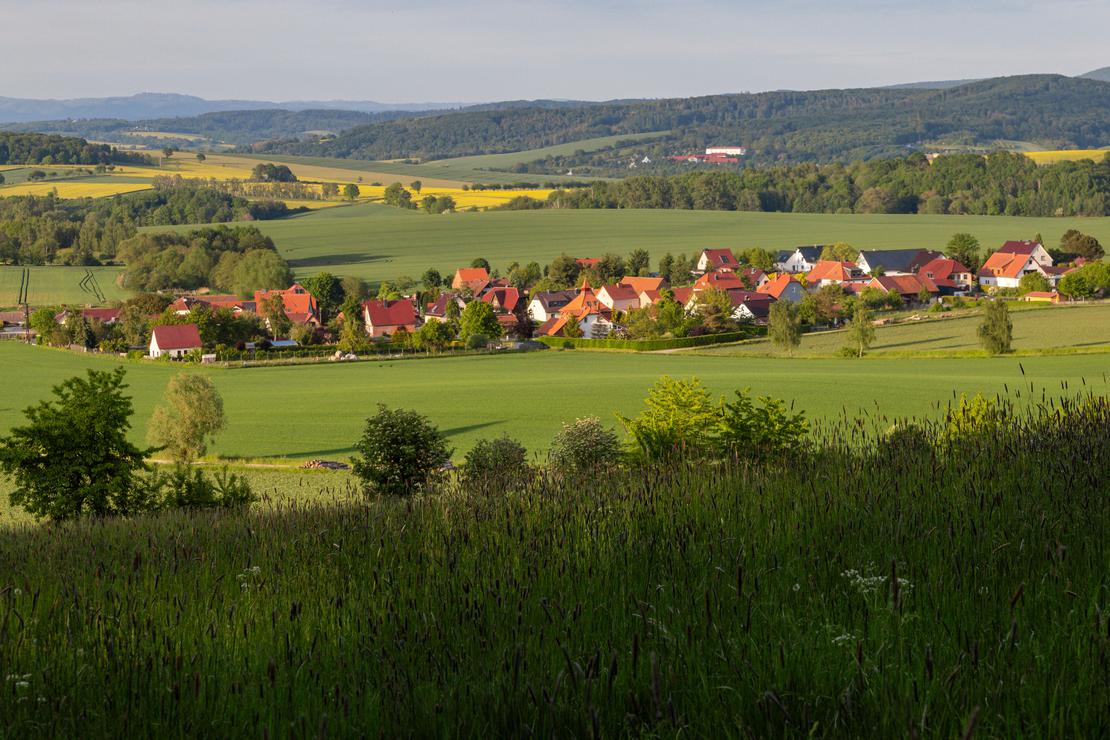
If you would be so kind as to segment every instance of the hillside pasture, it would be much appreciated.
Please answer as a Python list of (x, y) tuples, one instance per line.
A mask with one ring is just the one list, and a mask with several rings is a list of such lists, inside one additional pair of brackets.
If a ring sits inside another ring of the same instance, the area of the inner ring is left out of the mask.
[[(229, 425), (214, 445), (214, 454), (233, 458), (346, 459), (366, 417), (381, 403), (426, 413), (448, 436), (457, 460), (479, 439), (507, 434), (521, 440), (532, 454), (542, 453), (561, 423), (592, 415), (617, 428), (616, 413), (635, 414), (648, 388), (662, 375), (699, 377), (717, 394), (749, 387), (756, 393), (780, 397), (815, 420), (868, 411), (884, 417), (935, 414), (958, 393), (994, 393), (1029, 385), (1053, 395), (1064, 385), (1106, 384), (1107, 355), (984, 359), (858, 360), (771, 359), (683, 354), (633, 354), (546, 350), (524, 354), (377, 361), (345, 364), (332, 363), (249, 369), (206, 368), (137, 361), (127, 363), (129, 391), (135, 397), (134, 439), (144, 440), (146, 424), (171, 375), (181, 371), (209, 373), (224, 399)], [(46, 397), (53, 385), (88, 368), (111, 369), (121, 360), (5, 342), (0, 343), (0, 377), (21, 379), (0, 398), (0, 433), (21, 422), (23, 408)]]
[(33, 266), (26, 268), (15, 266), (0, 266), (0, 307), (12, 307), (18, 299), (22, 270), (30, 269), (29, 302), (33, 307), (38, 307), (65, 304), (72, 305), (101, 304), (93, 291), (82, 289), (81, 284), (88, 271), (92, 273), (103, 294), (108, 301), (125, 299), (130, 293), (121, 287), (118, 282), (124, 268), (96, 266), (92, 267), (51, 266)]

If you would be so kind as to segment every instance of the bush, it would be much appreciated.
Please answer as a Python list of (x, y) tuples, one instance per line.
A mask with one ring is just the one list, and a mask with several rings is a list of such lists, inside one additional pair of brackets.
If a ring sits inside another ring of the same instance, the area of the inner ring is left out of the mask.
[(423, 490), (438, 477), (438, 473), (450, 460), (451, 451), (444, 437), (426, 417), (414, 411), (388, 408), (383, 404), (379, 404), (377, 414), (368, 418), (362, 438), (354, 445), (357, 456), (351, 458), (354, 473), (362, 481), (365, 492), (386, 495), (410, 495)]
[(174, 466), (173, 472), (166, 476), (162, 476), (156, 473), (152, 476), (150, 484), (165, 508), (194, 509), (224, 508), (228, 509), (245, 507), (256, 499), (247, 478), (228, 472), (226, 467), (212, 479), (206, 477), (200, 469), (179, 464)]
[(530, 478), (530, 471), (527, 462), (527, 451), (520, 443), (506, 436), (480, 441), (466, 454), (461, 470), (461, 480), (466, 486), (489, 492), (499, 492), (523, 485)]
[(616, 433), (602, 425), (597, 416), (578, 419), (572, 424), (564, 423), (552, 441), (549, 451), (548, 458), (551, 469), (558, 474), (575, 476), (592, 474), (615, 467), (620, 460), (620, 444)]
[(491, 340), (486, 335), (480, 334), (472, 334), (466, 340), (466, 348), (472, 350), (485, 349)]
[(725, 452), (736, 457), (758, 458), (779, 457), (800, 446), (806, 435), (808, 426), (803, 413), (791, 414), (783, 400), (764, 396), (758, 397), (759, 407), (753, 400), (748, 389), (736, 391), (737, 400), (730, 402), (722, 402), (718, 427), (718, 443)]

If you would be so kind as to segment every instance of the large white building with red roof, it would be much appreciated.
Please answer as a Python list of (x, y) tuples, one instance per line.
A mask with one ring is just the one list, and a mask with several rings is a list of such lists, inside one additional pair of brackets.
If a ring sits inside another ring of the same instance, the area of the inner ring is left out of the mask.
[(199, 350), (203, 347), (198, 328), (195, 324), (185, 324), (181, 325), (166, 325), (153, 327), (149, 348), (149, 357), (156, 358), (167, 356), (175, 358), (181, 357), (195, 350)]

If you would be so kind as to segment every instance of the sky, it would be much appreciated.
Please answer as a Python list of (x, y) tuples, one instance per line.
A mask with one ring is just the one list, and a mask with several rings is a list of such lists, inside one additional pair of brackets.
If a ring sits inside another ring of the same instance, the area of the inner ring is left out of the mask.
[(718, 93), (873, 86), (925, 80), (958, 79), (1045, 72), (1076, 74), (1109, 65), (1110, 2), (1103, 0), (886, 0), (573, 0), (527, 2), (504, 0), (418, 0), (410, 2), (363, 0), (0, 0), (0, 96), (43, 98), (97, 97), (145, 92), (178, 92), (209, 98), (284, 100), (373, 100), (383, 102), (465, 102), (549, 98), (591, 99), (679, 97)]

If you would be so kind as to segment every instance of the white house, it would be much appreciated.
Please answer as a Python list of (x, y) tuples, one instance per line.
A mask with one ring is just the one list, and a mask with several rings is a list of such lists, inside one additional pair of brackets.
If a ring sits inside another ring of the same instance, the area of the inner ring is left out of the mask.
[(603, 285), (597, 293), (597, 299), (612, 311), (617, 312), (626, 312), (630, 310), (640, 308), (640, 296), (632, 286), (623, 284)]
[(561, 310), (573, 300), (577, 294), (574, 290), (536, 292), (528, 306), (528, 313), (534, 321), (545, 322), (559, 314)]
[(1030, 256), (1039, 264), (1043, 267), (1049, 267), (1053, 266), (1053, 261), (1047, 250), (1040, 243), (1032, 241), (1006, 241), (998, 251), (1000, 253)]
[(158, 326), (153, 329), (149, 349), (149, 357), (158, 358), (167, 355), (174, 358), (179, 358), (195, 350), (200, 350), (202, 346), (198, 328), (195, 324)]
[(780, 251), (774, 264), (777, 271), (794, 274), (810, 272), (819, 261), (823, 246), (815, 245), (815, 246), (799, 247), (792, 251)]

